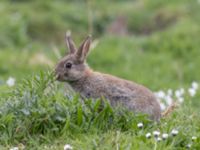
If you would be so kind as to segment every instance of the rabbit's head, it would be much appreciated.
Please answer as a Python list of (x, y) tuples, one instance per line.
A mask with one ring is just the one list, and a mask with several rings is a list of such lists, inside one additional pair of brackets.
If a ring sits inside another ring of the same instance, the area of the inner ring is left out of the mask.
[(91, 36), (88, 36), (83, 42), (79, 48), (77, 50), (73, 42), (69, 33), (67, 33), (66, 36), (66, 43), (69, 51), (68, 52), (66, 56), (59, 61), (55, 69), (55, 72), (57, 80), (62, 81), (66, 81), (71, 82), (76, 81), (80, 79), (86, 75), (89, 69), (89, 68), (85, 62), (87, 54), (88, 54), (91, 42)]

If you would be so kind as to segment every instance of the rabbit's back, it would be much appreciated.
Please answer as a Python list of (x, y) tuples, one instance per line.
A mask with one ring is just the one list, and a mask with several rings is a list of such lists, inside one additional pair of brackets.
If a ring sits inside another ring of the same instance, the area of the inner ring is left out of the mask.
[(132, 111), (137, 112), (141, 112), (147, 114), (154, 120), (159, 120), (161, 116), (161, 113), (160, 106), (152, 92), (143, 86), (138, 84), (109, 75), (96, 72), (91, 72), (84, 78), (75, 83), (72, 84), (72, 87), (84, 97), (91, 98), (97, 98), (104, 97), (109, 100), (112, 106), (116, 106), (121, 105), (127, 108)]

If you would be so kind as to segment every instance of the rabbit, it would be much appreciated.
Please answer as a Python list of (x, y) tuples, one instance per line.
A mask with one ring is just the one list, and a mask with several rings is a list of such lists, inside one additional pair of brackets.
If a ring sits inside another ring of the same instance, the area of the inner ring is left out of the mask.
[(143, 113), (148, 115), (150, 119), (155, 121), (159, 121), (161, 117), (161, 109), (159, 104), (154, 94), (150, 90), (143, 86), (138, 84), (131, 81), (125, 80), (111, 75), (93, 71), (86, 63), (86, 59), (90, 49), (91, 41), (92, 43), (91, 36), (87, 36), (86, 38), (78, 49), (75, 46), (70, 34), (68, 33), (66, 36), (66, 43), (69, 51), (66, 56), (60, 60), (56, 66), (55, 70), (56, 78), (59, 81), (64, 82), (68, 82), (74, 90), (75, 92), (80, 93), (81, 97), (88, 98), (97, 99), (102, 97), (106, 99), (110, 102), (111, 106), (114, 107), (121, 105), (131, 111), (135, 113)]

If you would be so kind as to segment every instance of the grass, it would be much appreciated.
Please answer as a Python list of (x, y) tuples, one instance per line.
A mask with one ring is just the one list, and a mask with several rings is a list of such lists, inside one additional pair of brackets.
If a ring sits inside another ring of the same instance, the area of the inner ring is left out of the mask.
[[(160, 123), (155, 123), (150, 121), (143, 114), (133, 114), (130, 112), (121, 108), (112, 108), (107, 101), (96, 100), (96, 101), (90, 99), (83, 102), (80, 100), (78, 95), (71, 96), (68, 90), (63, 91), (63, 87), (55, 83), (51, 73), (45, 73), (41, 72), (40, 75), (33, 76), (31, 79), (25, 80), (13, 91), (0, 100), (4, 102), (0, 108), (0, 115), (1, 135), (0, 140), (2, 145), (6, 147), (11, 147), (10, 144), (19, 146), (24, 144), (28, 150), (34, 147), (36, 149), (42, 149), (45, 147), (49, 147), (46, 149), (56, 149), (63, 146), (66, 143), (70, 143), (76, 149), (86, 148), (93, 149), (117, 149), (117, 147), (121, 149), (146, 149), (150, 147), (152, 148), (161, 149), (183, 148), (187, 146), (187, 144), (192, 143), (194, 148), (198, 148), (199, 144), (197, 141), (192, 142), (192, 136), (199, 136), (199, 129), (198, 125), (200, 120), (198, 118), (199, 112), (192, 109), (192, 104), (195, 98), (185, 100), (184, 104), (174, 112), (167, 118), (162, 119)], [(144, 135), (149, 132), (151, 133), (156, 130), (160, 131), (162, 133), (170, 133), (173, 129), (177, 129), (179, 133), (176, 137), (170, 136), (166, 141), (158, 142), (153, 138), (148, 139)], [(138, 128), (137, 124), (141, 122), (145, 125), (142, 129)], [(53, 145), (51, 141), (57, 139)], [(37, 145), (41, 145), (38, 148)]]
[[(62, 56), (66, 53), (66, 47), (64, 41), (64, 34), (67, 29), (71, 29), (73, 38), (77, 44), (88, 34), (88, 4), (83, 1), (41, 1), (5, 0), (0, 2), (0, 84), (0, 149), (4, 150), (16, 146), (23, 149), (62, 149), (65, 144), (70, 144), (75, 149), (160, 149), (187, 149), (187, 145), (191, 143), (191, 149), (200, 149), (199, 106), (199, 89), (195, 96), (191, 97), (187, 91), (193, 81), (199, 82), (199, 69), (200, 60), (199, 41), (200, 27), (199, 2), (195, 0), (189, 1), (184, 0), (168, 1), (156, 0), (152, 1), (144, 0), (127, 1), (113, 0), (108, 2), (104, 0), (98, 1), (90, 1), (89, 9), (92, 13), (93, 36), (98, 44), (92, 50), (88, 59), (89, 65), (95, 70), (111, 74), (140, 83), (148, 87), (153, 91), (166, 91), (171, 88), (174, 93), (180, 88), (185, 88), (184, 102), (167, 117), (162, 119), (160, 123), (153, 123), (141, 114), (136, 115), (121, 108), (111, 108), (107, 100), (89, 100), (81, 101), (78, 94), (73, 92), (63, 83), (55, 82), (51, 73), (58, 59), (57, 48)], [(106, 28), (119, 16), (126, 16), (128, 34), (123, 36), (110, 34)], [(151, 133), (156, 130), (165, 133), (169, 133), (169, 138), (158, 143), (153, 137), (148, 140), (145, 136), (147, 132)], [(16, 79), (15, 87), (8, 87), (6, 81), (10, 76)], [(174, 128), (180, 132), (174, 137), (170, 134)], [(141, 130), (136, 125), (141, 122), (145, 125)], [(198, 140), (192, 141), (192, 136), (196, 136)]]

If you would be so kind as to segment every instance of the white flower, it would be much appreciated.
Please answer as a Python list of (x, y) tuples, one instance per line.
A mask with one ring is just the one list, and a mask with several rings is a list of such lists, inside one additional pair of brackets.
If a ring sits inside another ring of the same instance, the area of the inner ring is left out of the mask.
[(167, 104), (170, 105), (171, 105), (173, 100), (172, 99), (170, 96), (166, 96), (165, 99)]
[(146, 138), (151, 138), (151, 133), (147, 133), (146, 136)]
[(163, 140), (167, 139), (168, 138), (168, 134), (167, 133), (163, 133), (162, 136)]
[(137, 126), (138, 128), (142, 128), (143, 127), (143, 123), (138, 123)]
[(192, 141), (194, 141), (198, 138), (196, 136), (192, 136)]
[(192, 88), (196, 90), (197, 90), (199, 85), (198, 84), (197, 82), (193, 81), (192, 84)]
[(19, 148), (17, 147), (12, 147), (14, 148), (10, 148), (10, 150), (19, 150)]
[(187, 148), (191, 148), (191, 144), (187, 144), (186, 148), (187, 146)]
[(184, 98), (183, 97), (179, 97), (178, 100), (181, 104), (184, 100)]
[(175, 136), (178, 134), (178, 130), (173, 129), (171, 132), (172, 135)]
[(163, 98), (165, 97), (165, 93), (162, 91), (157, 91), (159, 92), (155, 93), (157, 97), (162, 99)]
[(153, 131), (153, 135), (156, 137), (158, 137), (160, 134), (160, 132), (158, 131)]
[(160, 104), (161, 110), (165, 110), (166, 109), (166, 105), (164, 103), (160, 102)]
[(156, 137), (156, 141), (160, 142), (162, 140), (159, 136), (157, 139)]
[(178, 98), (182, 96), (184, 91), (185, 90), (181, 89), (183, 90), (179, 89), (175, 91), (175, 96)]
[(193, 97), (196, 95), (196, 90), (192, 88), (189, 88), (188, 91), (190, 96)]
[(73, 148), (71, 145), (67, 144), (64, 146), (64, 150), (72, 150)]
[(15, 84), (15, 78), (11, 77), (10, 76), (6, 82), (6, 84), (10, 87), (14, 86)]

